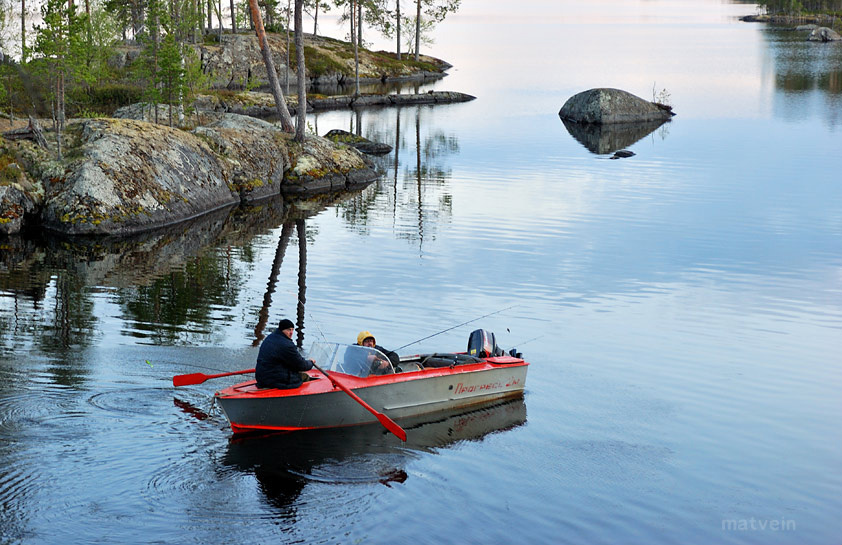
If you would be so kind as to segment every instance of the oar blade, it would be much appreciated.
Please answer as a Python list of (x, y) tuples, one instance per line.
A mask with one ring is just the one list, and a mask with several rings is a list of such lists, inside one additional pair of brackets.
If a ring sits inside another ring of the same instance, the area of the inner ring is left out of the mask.
[(204, 382), (208, 379), (207, 375), (200, 373), (191, 373), (193, 374), (179, 375), (173, 377), (173, 385), (176, 387), (190, 385), (200, 384)]
[(400, 426), (387, 416), (379, 412), (367, 403), (349, 388), (333, 376), (328, 374), (322, 369), (314, 363), (313, 366), (329, 379), (334, 386), (340, 389), (375, 416), (381, 424), (389, 431), (404, 442), (408, 439), (406, 433)]
[(223, 373), (212, 375), (208, 375), (200, 373), (195, 373), (183, 375), (178, 375), (173, 377), (173, 385), (177, 387), (179, 386), (200, 384), (210, 379), (225, 377), (235, 375), (254, 373), (256, 369), (248, 369), (244, 370)]
[(376, 416), (382, 425), (389, 431), (404, 442), (408, 439), (405, 430), (387, 416), (381, 413), (377, 413)]

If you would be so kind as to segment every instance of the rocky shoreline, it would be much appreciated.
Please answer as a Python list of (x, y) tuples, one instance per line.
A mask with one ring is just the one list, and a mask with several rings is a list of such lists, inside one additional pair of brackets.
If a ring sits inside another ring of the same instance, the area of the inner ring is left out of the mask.
[[(365, 94), (356, 97), (352, 95), (320, 96), (307, 96), (307, 112), (360, 108), (378, 106), (407, 106), (423, 104), (445, 104), (467, 102), (477, 97), (463, 93), (448, 91), (429, 91), (424, 93), (391, 94), (385, 95)], [(277, 113), (272, 95), (264, 92), (244, 91), (225, 98), (208, 95), (199, 96), (194, 106), (200, 115), (211, 115), (215, 113), (232, 113), (261, 118), (274, 117)], [(292, 116), (297, 113), (298, 101), (296, 96), (289, 96), (287, 104)], [(118, 118), (121, 114), (115, 114)]]
[(778, 14), (756, 14), (741, 16), (739, 20), (745, 22), (751, 22), (770, 23), (791, 25), (795, 26), (812, 24), (817, 25), (832, 25), (835, 18), (833, 16), (824, 14), (812, 14), (795, 16)]
[(139, 120), (110, 118), (74, 120), (67, 125), (65, 159), (59, 162), (52, 151), (29, 140), (11, 141), (0, 138), (0, 234), (16, 234), (27, 228), (38, 227), (66, 235), (129, 235), (178, 223), (230, 205), (279, 196), (303, 196), (363, 187), (379, 176), (371, 160), (355, 149), (311, 134), (301, 144), (270, 122), (250, 117), (227, 113), (189, 131)]
[[(268, 87), (269, 83), (265, 65), (254, 32), (225, 33), (216, 38), (216, 43), (186, 44), (192, 49), (199, 61), (212, 89), (238, 90)], [(351, 44), (335, 39), (305, 33), (304, 37), (306, 61), (307, 85), (311, 88), (343, 86), (354, 83), (355, 65), (353, 50)], [(419, 62), (405, 57), (399, 62), (392, 53), (381, 51), (370, 51), (363, 48), (359, 50), (359, 83), (418, 81), (441, 78), (452, 65), (440, 59), (424, 55), (419, 55)], [(288, 64), (286, 37), (280, 34), (267, 33), (267, 39), (280, 83), (289, 82), (289, 86), (294, 89), (297, 84), (297, 73), (293, 54)], [(138, 43), (126, 42), (119, 47), (109, 60), (109, 64), (116, 69), (125, 69), (140, 57), (142, 48)]]
[[(227, 89), (196, 97), (188, 116), (179, 108), (173, 108), (170, 128), (170, 106), (137, 104), (118, 109), (112, 117), (69, 120), (63, 139), (64, 160), (56, 160), (55, 135), (34, 121), (0, 139), (0, 236), (38, 227), (66, 235), (125, 236), (172, 225), (229, 206), (278, 196), (297, 199), (328, 192), (339, 192), (364, 187), (380, 175), (364, 153), (388, 153), (387, 147), (335, 135), (328, 139), (309, 134), (303, 143), (293, 142), (292, 136), (266, 120), (277, 115), (273, 95), (249, 90), (267, 84), (264, 65), (253, 33), (223, 34), (218, 44), (194, 44), (213, 89)], [(417, 81), (443, 77), (450, 64), (425, 56), (421, 61), (395, 61), (389, 53), (361, 51), (360, 82)], [(476, 98), (462, 93), (434, 91), (423, 93), (345, 96), (308, 95), (307, 111), (464, 102)], [(314, 86), (346, 84), (354, 66), (342, 42), (322, 37), (308, 36), (308, 84)], [(285, 44), (277, 34), (268, 38), (279, 73), (295, 84), (295, 69), (285, 64)], [(128, 66), (140, 55), (140, 48), (128, 43), (111, 62), (116, 67)], [(285, 97), (293, 116), (298, 108), (296, 95)]]

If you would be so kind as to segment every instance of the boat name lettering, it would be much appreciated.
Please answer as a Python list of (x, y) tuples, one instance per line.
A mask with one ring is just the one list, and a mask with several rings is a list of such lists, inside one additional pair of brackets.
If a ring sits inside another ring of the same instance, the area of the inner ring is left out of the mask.
[(460, 383), (456, 386), (455, 391), (456, 394), (470, 393), (478, 391), (488, 390), (492, 390), (497, 389), (503, 386), (504, 382), (497, 381), (497, 382), (466, 386), (462, 383)]

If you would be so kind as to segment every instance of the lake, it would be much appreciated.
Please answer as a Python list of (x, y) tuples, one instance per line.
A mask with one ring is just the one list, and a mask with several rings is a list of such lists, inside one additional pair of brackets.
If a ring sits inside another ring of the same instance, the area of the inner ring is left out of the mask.
[[(472, 103), (316, 114), (308, 122), (321, 134), (339, 127), (397, 147), (376, 160), (385, 175), (360, 193), (288, 206), (276, 200), (243, 210), (222, 211), (170, 230), (123, 241), (0, 239), (0, 543), (640, 543), (838, 544), (842, 511), (842, 184), (842, 45), (806, 43), (806, 33), (736, 20), (757, 7), (711, 0), (466, 2), (437, 30), (431, 53), (455, 65), (448, 77), (422, 87), (477, 95)], [(406, 446), (377, 428), (285, 435), (236, 442), (211, 395), (240, 376), (177, 389), (170, 383), (174, 374), (253, 368), (258, 341), (286, 316), (304, 325), (297, 338), (305, 348), (318, 339), (353, 343), (359, 330), (373, 331), (380, 345), (410, 353), (463, 350), (473, 328), (493, 330), (503, 348), (517, 347), (531, 363), (524, 398), (409, 426)], [(667, 95), (677, 114), (670, 123), (618, 141), (635, 156), (613, 161), (603, 138), (571, 133), (556, 113), (571, 95), (595, 87), (618, 87), (648, 99)]]

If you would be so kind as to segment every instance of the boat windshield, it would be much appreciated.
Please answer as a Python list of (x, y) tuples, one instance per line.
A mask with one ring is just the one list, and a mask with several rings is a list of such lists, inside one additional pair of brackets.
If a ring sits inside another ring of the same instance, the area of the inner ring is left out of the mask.
[(363, 378), (377, 374), (390, 374), (395, 372), (394, 368), (386, 355), (376, 349), (357, 345), (351, 345), (335, 343), (315, 342), (310, 349), (308, 357), (314, 359), (319, 367), (328, 371), (334, 371)]

